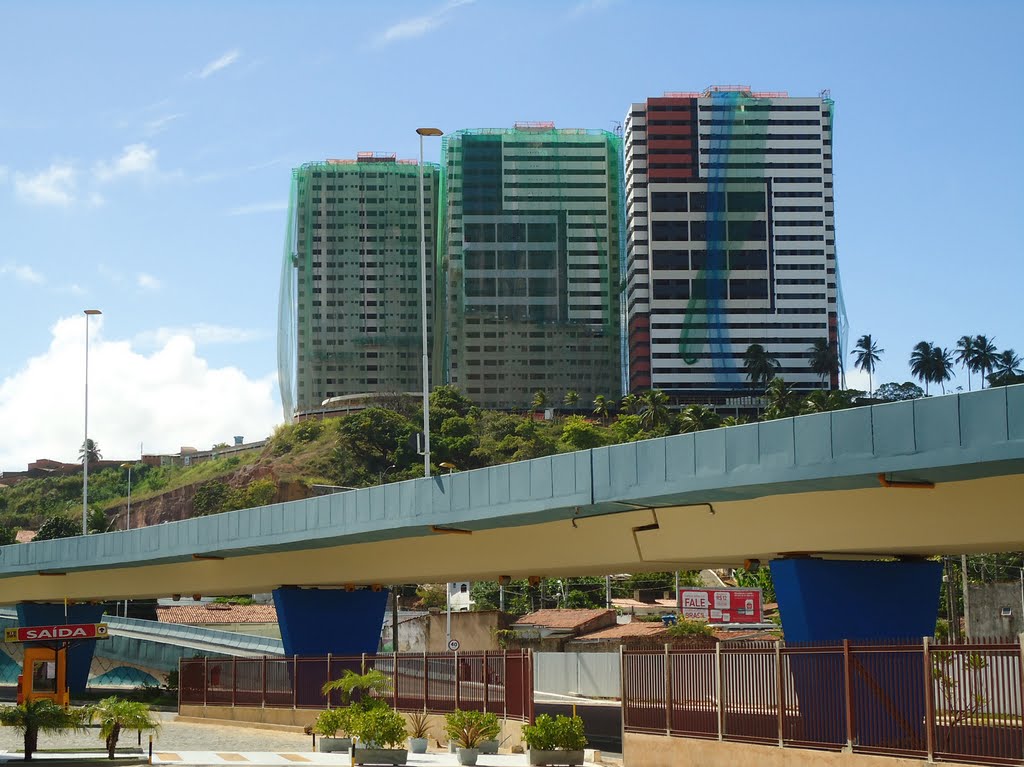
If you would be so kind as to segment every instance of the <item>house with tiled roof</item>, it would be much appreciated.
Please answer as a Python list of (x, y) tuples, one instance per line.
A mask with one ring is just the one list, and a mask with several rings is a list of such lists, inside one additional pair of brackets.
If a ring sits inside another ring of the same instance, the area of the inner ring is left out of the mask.
[(163, 623), (195, 626), (224, 631), (275, 638), (280, 638), (280, 631), (277, 620), (276, 608), (271, 604), (254, 604), (244, 605), (208, 602), (204, 603), (161, 606), (156, 607), (157, 620)]
[(513, 641), (518, 645), (541, 651), (561, 651), (564, 647), (565, 643), (579, 636), (604, 628), (616, 625), (616, 611), (609, 609), (542, 609), (519, 618), (510, 628), (513, 633)]

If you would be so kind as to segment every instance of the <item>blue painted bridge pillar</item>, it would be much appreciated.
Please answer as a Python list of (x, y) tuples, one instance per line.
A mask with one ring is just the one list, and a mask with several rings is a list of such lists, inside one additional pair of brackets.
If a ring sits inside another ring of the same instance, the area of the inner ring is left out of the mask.
[[(76, 624), (92, 624), (101, 622), (104, 610), (103, 605), (75, 604), (66, 606), (62, 603), (20, 603), (16, 605), (19, 627), (25, 627)], [(79, 640), (72, 643), (67, 655), (67, 677), (69, 690), (73, 693), (83, 692), (88, 684), (90, 669), (97, 640)], [(52, 643), (25, 643), (34, 646), (51, 646)]]
[[(935, 633), (942, 569), (939, 562), (914, 560), (893, 562), (786, 559), (771, 562), (770, 566), (787, 644), (837, 644), (846, 639), (855, 644), (901, 640), (916, 642)], [(893, 746), (924, 742), (924, 667), (920, 652), (851, 652), (849, 676), (844, 683), (844, 652), (840, 648), (831, 653), (789, 655), (789, 664), (800, 706), (803, 740), (843, 744), (849, 739), (864, 746)], [(850, 688), (853, 732), (846, 732), (846, 683)]]
[(374, 591), (367, 589), (360, 590), (279, 588), (273, 594), (285, 654), (291, 656), (358, 655), (364, 653), (377, 653), (388, 594), (387, 590)]

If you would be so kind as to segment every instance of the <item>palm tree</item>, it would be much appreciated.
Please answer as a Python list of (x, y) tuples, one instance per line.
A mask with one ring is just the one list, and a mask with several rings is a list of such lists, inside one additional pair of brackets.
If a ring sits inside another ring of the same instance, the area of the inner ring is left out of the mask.
[(839, 359), (836, 347), (826, 339), (817, 339), (808, 350), (808, 359), (811, 370), (819, 376), (823, 383), (838, 371)]
[(777, 358), (773, 356), (760, 344), (755, 343), (748, 346), (744, 356), (744, 365), (746, 369), (748, 378), (752, 385), (760, 384), (767, 386), (768, 382), (773, 379), (781, 367)]
[(933, 380), (933, 372), (932, 343), (925, 341), (921, 341), (915, 345), (910, 358), (910, 370), (914, 376), (925, 384), (925, 396), (928, 396), (929, 383)]
[(81, 717), (76, 713), (68, 710), (48, 699), (37, 699), (14, 706), (0, 707), (0, 724), (13, 727), (22, 732), (24, 737), (24, 760), (29, 761), (37, 747), (39, 733), (57, 733), (67, 729), (81, 729)]
[(576, 390), (568, 390), (563, 397), (563, 404), (570, 409), (575, 409), (580, 396)]
[(931, 359), (932, 381), (940, 384), (942, 389), (942, 393), (945, 394), (944, 383), (953, 377), (953, 358), (951, 352), (945, 348), (934, 345), (930, 352)]
[(669, 416), (668, 401), (667, 395), (661, 390), (652, 389), (645, 392), (639, 397), (639, 413), (642, 427), (649, 430), (659, 427), (667, 422)]
[(593, 402), (594, 407), (592, 413), (601, 420), (602, 424), (604, 424), (610, 413), (610, 407), (605, 395), (597, 395)]
[(538, 390), (533, 393), (532, 406), (535, 411), (544, 409), (547, 402), (547, 394), (542, 390)]
[(765, 396), (768, 402), (764, 412), (765, 418), (769, 420), (797, 415), (801, 404), (802, 400), (782, 378), (774, 378), (767, 384)]
[(970, 392), (972, 388), (971, 383), (971, 372), (975, 369), (977, 352), (976, 341), (976, 337), (964, 335), (957, 342), (955, 360), (964, 367), (968, 374), (968, 386)]
[(109, 759), (114, 759), (116, 746), (122, 730), (159, 730), (159, 723), (151, 718), (149, 705), (139, 702), (126, 700), (115, 697), (108, 697), (86, 708), (85, 715), (89, 721), (98, 720), (100, 727), (99, 736), (105, 740)]
[(996, 358), (995, 367), (995, 371), (989, 377), (990, 384), (1001, 385), (1007, 385), (1017, 382), (1017, 378), (1021, 377), (1024, 373), (1021, 368), (1022, 360), (1020, 356), (1016, 354), (1013, 349), (1006, 349)]
[(988, 373), (994, 369), (998, 356), (997, 348), (994, 343), (994, 338), (990, 339), (984, 335), (977, 335), (975, 338), (975, 355), (974, 372), (981, 372), (982, 384), (983, 389)]
[(638, 414), (640, 407), (640, 399), (634, 393), (629, 393), (624, 396), (620, 402), (620, 408), (622, 412), (632, 415)]
[(713, 409), (705, 405), (689, 405), (680, 412), (678, 419), (678, 429), (680, 433), (687, 433), (716, 428), (722, 425), (722, 419)]
[(93, 466), (97, 461), (101, 460), (102, 456), (97, 442), (91, 439), (87, 439), (83, 444), (78, 453), (79, 463), (85, 459), (86, 453), (88, 453), (88, 462), (89, 466)]
[(872, 376), (881, 355), (885, 350), (877, 346), (873, 340), (871, 334), (865, 334), (860, 337), (856, 343), (856, 348), (851, 354), (855, 356), (855, 366), (869, 375), (869, 398), (872, 394), (873, 390), (873, 383)]

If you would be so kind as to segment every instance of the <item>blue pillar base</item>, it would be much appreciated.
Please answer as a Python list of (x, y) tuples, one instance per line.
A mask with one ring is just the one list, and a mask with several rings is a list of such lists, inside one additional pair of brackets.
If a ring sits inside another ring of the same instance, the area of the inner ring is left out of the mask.
[[(19, 627), (25, 627), (72, 624), (92, 624), (101, 622), (104, 609), (102, 605), (76, 604), (66, 606), (62, 603), (20, 603), (16, 605)], [(67, 677), (69, 690), (74, 694), (85, 690), (88, 684), (90, 669), (97, 640), (83, 640), (74, 642), (68, 652), (67, 659)], [(48, 646), (52, 643), (25, 643), (35, 646)]]
[(364, 653), (377, 653), (389, 591), (322, 589), (278, 588), (273, 593), (285, 655), (293, 656), (358, 655)]

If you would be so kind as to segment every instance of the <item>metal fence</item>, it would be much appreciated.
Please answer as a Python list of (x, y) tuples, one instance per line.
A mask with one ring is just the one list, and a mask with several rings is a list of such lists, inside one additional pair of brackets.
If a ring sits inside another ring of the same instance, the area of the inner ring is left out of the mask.
[(389, 678), (388, 689), (380, 695), (398, 710), (444, 713), (457, 709), (495, 712), (504, 718), (531, 721), (533, 714), (533, 680), (532, 657), (529, 651), (467, 653), (393, 653), (372, 655), (311, 657), (213, 658), (181, 659), (179, 671), (179, 704), (224, 705), (275, 708), (327, 708), (341, 704), (340, 693), (334, 692), (328, 697), (320, 692), (324, 683), (341, 677), (347, 669), (363, 674), (374, 668)]
[(980, 641), (967, 644), (935, 644), (927, 640), (913, 644), (844, 642), (840, 644), (795, 646), (778, 643), (726, 643), (713, 648), (624, 651), (622, 658), (623, 721), (625, 731), (769, 744), (785, 747), (806, 747), (990, 764), (1024, 764), (1024, 732), (1021, 703), (1024, 692), (1024, 670), (1021, 641)]

